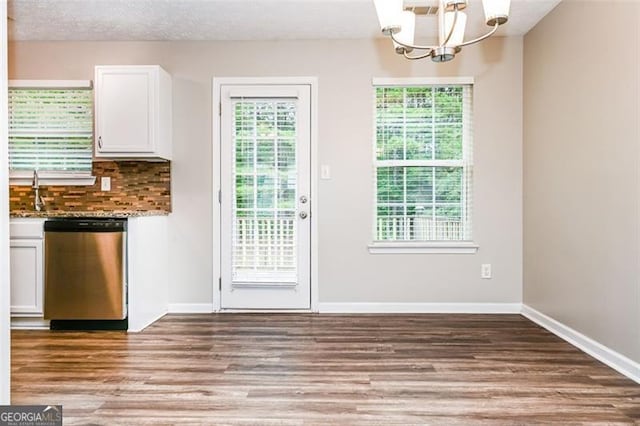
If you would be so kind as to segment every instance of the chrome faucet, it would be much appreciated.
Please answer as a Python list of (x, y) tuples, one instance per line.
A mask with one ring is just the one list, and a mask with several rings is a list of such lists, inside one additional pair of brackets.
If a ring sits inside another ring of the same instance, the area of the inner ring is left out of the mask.
[(32, 187), (35, 191), (34, 196), (34, 207), (36, 211), (41, 211), (42, 209), (45, 205), (46, 204), (43, 198), (39, 193), (39, 188), (40, 186), (39, 181), (39, 177), (36, 169), (34, 171)]

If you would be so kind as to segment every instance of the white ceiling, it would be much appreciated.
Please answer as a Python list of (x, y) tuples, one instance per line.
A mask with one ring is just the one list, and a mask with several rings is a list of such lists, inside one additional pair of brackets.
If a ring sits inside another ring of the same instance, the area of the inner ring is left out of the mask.
[[(265, 40), (371, 38), (380, 36), (373, 0), (9, 0), (9, 39), (14, 40)], [(561, 0), (512, 0), (510, 22), (499, 30), (499, 35), (523, 35), (558, 4)], [(481, 0), (470, 0), (467, 37), (479, 35), (487, 30), (484, 21)], [(435, 17), (418, 17), (417, 38), (437, 36)]]

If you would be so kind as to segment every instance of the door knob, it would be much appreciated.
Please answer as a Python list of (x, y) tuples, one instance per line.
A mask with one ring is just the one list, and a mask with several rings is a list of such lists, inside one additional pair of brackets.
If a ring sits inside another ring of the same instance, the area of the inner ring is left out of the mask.
[(308, 198), (307, 197), (303, 195), (304, 196), (301, 196), (299, 200), (300, 200), (300, 203), (305, 204), (308, 202)]
[(308, 213), (304, 211), (301, 211), (299, 214), (300, 218), (302, 219), (306, 219), (308, 217)]

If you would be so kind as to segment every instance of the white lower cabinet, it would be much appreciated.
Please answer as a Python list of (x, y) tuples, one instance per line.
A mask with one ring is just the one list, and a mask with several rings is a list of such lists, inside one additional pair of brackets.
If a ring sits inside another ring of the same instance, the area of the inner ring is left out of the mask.
[(10, 255), (11, 313), (13, 317), (43, 317), (44, 268), (43, 219), (11, 219), (10, 224)]
[(11, 301), (11, 313), (15, 316), (43, 316), (43, 240), (24, 240), (11, 240), (10, 245), (10, 259)]

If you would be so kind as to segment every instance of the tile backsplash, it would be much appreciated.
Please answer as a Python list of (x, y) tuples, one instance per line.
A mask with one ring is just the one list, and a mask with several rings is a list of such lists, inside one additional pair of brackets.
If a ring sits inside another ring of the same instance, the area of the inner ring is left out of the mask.
[[(97, 177), (95, 184), (91, 186), (50, 186), (42, 185), (39, 190), (46, 203), (45, 211), (68, 212), (103, 212), (154, 211), (167, 213), (171, 211), (171, 179), (170, 162), (122, 161), (101, 161), (93, 163), (93, 175)], [(9, 186), (10, 213), (14, 214), (27, 211), (33, 211), (34, 196), (32, 186)], [(101, 177), (111, 177), (111, 191), (101, 191)]]

